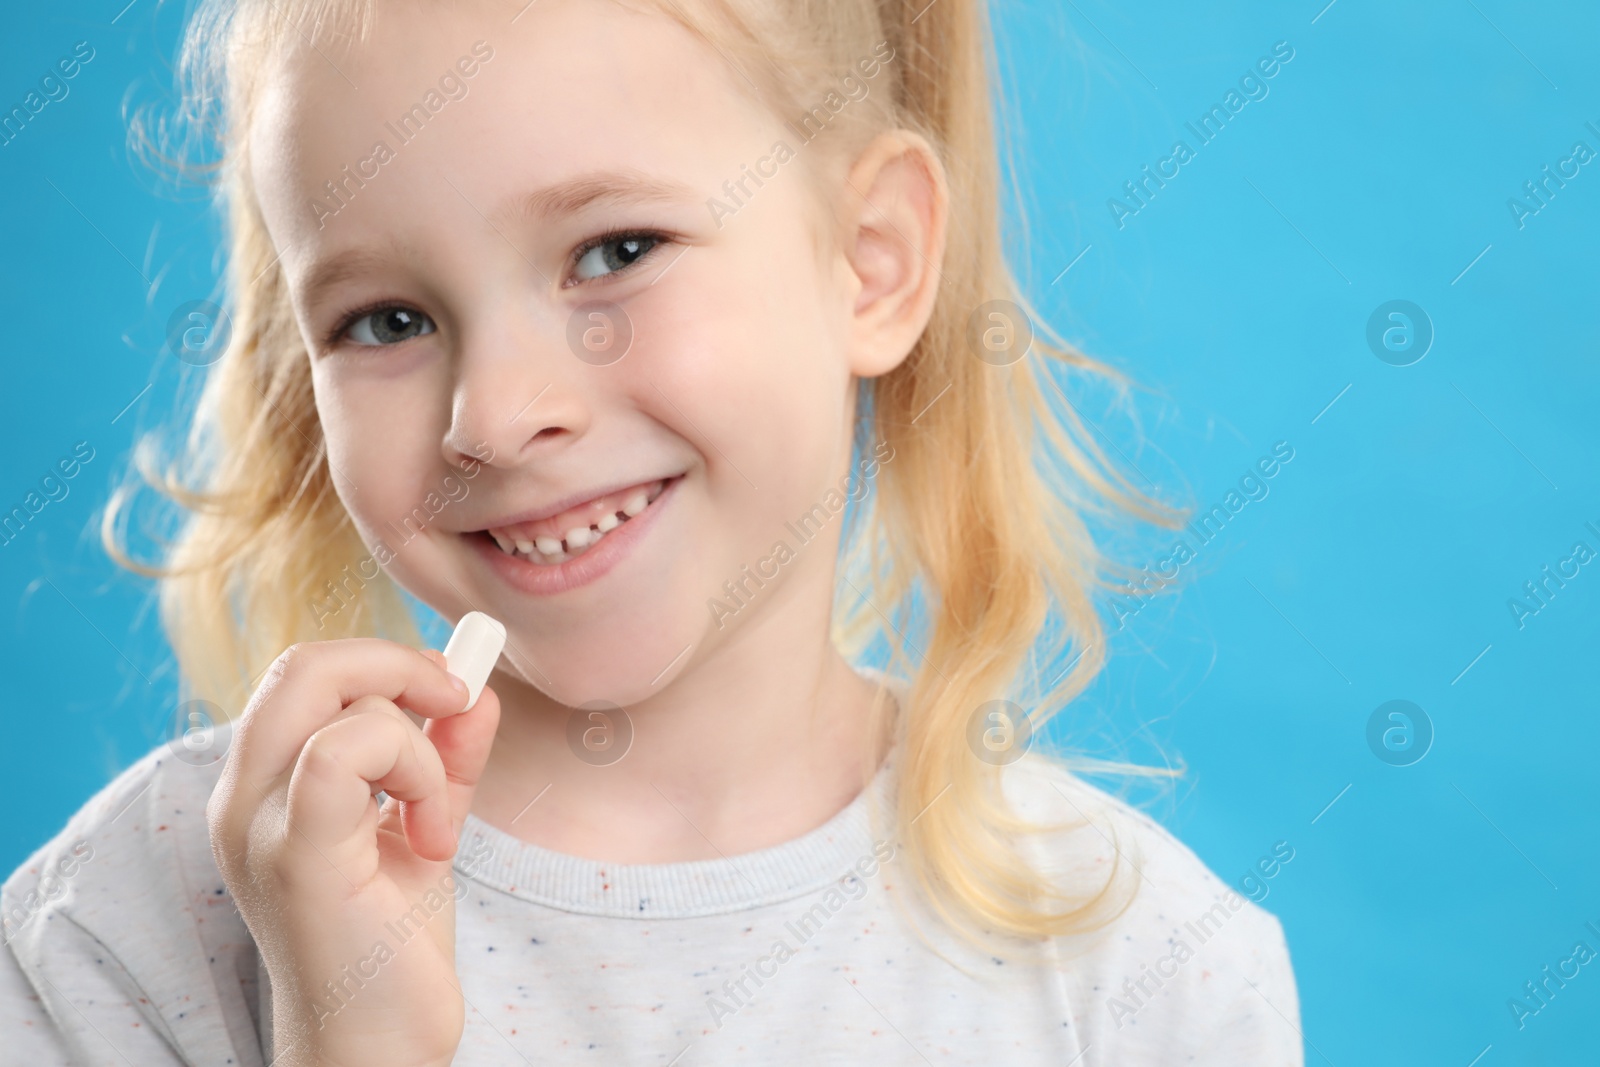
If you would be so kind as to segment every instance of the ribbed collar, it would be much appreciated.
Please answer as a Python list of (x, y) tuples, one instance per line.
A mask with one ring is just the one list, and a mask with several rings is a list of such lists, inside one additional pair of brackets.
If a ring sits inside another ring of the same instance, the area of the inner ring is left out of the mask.
[[(873, 806), (886, 821), (892, 811), (892, 783), (898, 750), (893, 747), (867, 787), (827, 822), (796, 838), (771, 847), (716, 859), (659, 864), (616, 864), (596, 861), (552, 850), (517, 839), (469, 813), (463, 828), (455, 869), (475, 883), (530, 902), (573, 913), (633, 919), (689, 918), (756, 908), (816, 892), (837, 881), (862, 858), (873, 854)], [(863, 669), (871, 680), (884, 679), (904, 708), (907, 688), (905, 681)]]

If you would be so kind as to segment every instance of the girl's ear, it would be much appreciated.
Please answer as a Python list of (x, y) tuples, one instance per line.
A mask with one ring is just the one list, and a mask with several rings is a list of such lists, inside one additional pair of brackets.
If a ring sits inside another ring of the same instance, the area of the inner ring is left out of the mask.
[(949, 207), (948, 189), (944, 169), (928, 142), (912, 131), (896, 130), (877, 135), (851, 167), (843, 193), (844, 257), (858, 287), (850, 321), (848, 355), (852, 374), (865, 378), (880, 376), (897, 367), (908, 355), (929, 322), (940, 282)]

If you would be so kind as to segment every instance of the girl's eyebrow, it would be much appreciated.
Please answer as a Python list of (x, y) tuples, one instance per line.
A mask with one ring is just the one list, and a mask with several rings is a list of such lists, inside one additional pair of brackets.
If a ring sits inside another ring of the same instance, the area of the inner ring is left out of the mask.
[(299, 287), (303, 303), (309, 304), (328, 288), (342, 281), (394, 263), (409, 251), (409, 245), (390, 238), (374, 249), (356, 248), (314, 261), (304, 274)]
[[(531, 219), (547, 220), (576, 212), (593, 204), (634, 205), (698, 202), (699, 194), (688, 184), (631, 171), (594, 171), (567, 179), (512, 198), (486, 220), (497, 230)], [(409, 251), (405, 243), (390, 237), (375, 249), (351, 249), (314, 262), (306, 271), (300, 288), (306, 302), (336, 283), (395, 262)]]
[(542, 220), (576, 212), (594, 203), (629, 204), (664, 204), (699, 199), (698, 193), (691, 187), (678, 181), (651, 176), (635, 171), (602, 171), (579, 175), (514, 198), (490, 217), (491, 224), (510, 224), (531, 219)]
[(387, 237), (375, 248), (351, 248), (313, 262), (299, 281), (297, 302), (305, 307), (314, 307), (318, 298), (332, 286), (344, 281), (393, 264), (414, 252), (413, 246), (394, 237)]

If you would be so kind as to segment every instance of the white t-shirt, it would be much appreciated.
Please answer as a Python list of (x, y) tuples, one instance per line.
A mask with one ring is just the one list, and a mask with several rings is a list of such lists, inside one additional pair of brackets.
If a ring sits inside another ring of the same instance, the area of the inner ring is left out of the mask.
[[(888, 812), (896, 762), (893, 752), (868, 788), (824, 825), (778, 846), (716, 860), (633, 866), (593, 862), (527, 844), (469, 816), (456, 862), (458, 975), (468, 1007), (458, 1066), (568, 1065), (982, 1064), (1123, 1067), (1182, 1064), (1299, 1066), (1303, 1063), (1296, 986), (1277, 919), (1224, 885), (1190, 851), (1148, 818), (1032, 754), (1005, 768), (1004, 789), (1018, 811), (1038, 819), (1094, 815), (1101, 824), (1036, 840), (1030, 852), (1063, 880), (1103, 878), (1116, 844), (1138, 871), (1132, 907), (1099, 933), (981, 952), (946, 930), (907, 891), (895, 837), (872, 814)], [(270, 1062), (270, 992), (253, 942), (214, 864), (203, 810), (222, 765), (194, 766), (162, 747), (120, 775), (5, 882), (0, 899), (8, 950), (0, 953), (0, 1038), (8, 1064), (261, 1067)], [(359, 997), (362, 961), (355, 961), (327, 1004)], [(416, 933), (405, 922), (392, 928), (392, 950)]]

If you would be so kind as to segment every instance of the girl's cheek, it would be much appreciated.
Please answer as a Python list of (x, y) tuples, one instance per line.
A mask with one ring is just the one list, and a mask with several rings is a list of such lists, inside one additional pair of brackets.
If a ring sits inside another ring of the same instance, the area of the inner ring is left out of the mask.
[(375, 384), (338, 380), (319, 383), (317, 406), (336, 486), (349, 511), (360, 527), (381, 529), (385, 522), (409, 513), (423, 499), (419, 489), (426, 473), (437, 468), (438, 444), (444, 432), (429, 415), (421, 383), (388, 382), (374, 389), (361, 386)]
[(450, 383), (445, 372), (428, 364), (413, 366), (415, 359), (405, 359), (400, 353), (380, 361), (375, 356), (362, 359), (325, 358), (314, 374), (317, 409), (330, 442), (337, 437), (345, 448), (357, 452), (366, 442), (405, 439), (429, 429), (437, 420), (436, 411), (448, 412)]

